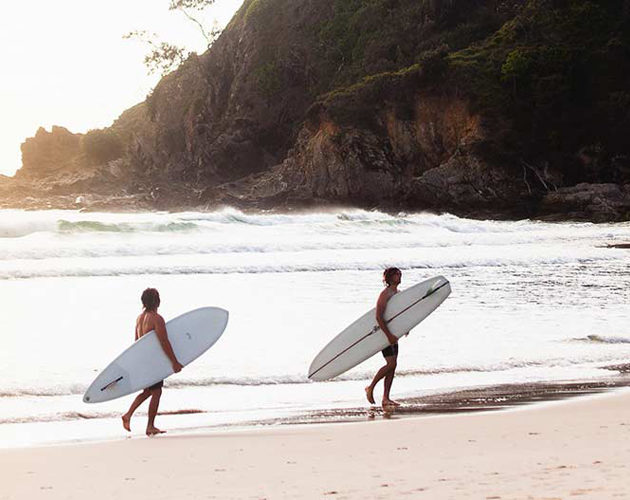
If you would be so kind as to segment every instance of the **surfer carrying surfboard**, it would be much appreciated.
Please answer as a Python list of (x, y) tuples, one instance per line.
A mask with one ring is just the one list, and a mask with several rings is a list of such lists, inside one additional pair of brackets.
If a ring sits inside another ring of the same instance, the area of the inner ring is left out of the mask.
[[(145, 334), (155, 330), (162, 349), (169, 359), (175, 373), (180, 372), (183, 367), (176, 358), (168, 338), (164, 318), (156, 312), (160, 304), (159, 292), (153, 288), (147, 288), (142, 294), (141, 299), (143, 306), (143, 311), (136, 320), (135, 337), (136, 341)], [(155, 427), (154, 421), (157, 414), (162, 391), (163, 380), (153, 385), (144, 389), (134, 400), (126, 414), (122, 416), (123, 427), (128, 431), (132, 430), (130, 424), (132, 415), (145, 400), (151, 396), (146, 433), (149, 436), (166, 432)]]
[(381, 379), (384, 379), (384, 390), (382, 402), (382, 406), (398, 406), (400, 404), (390, 399), (390, 392), (394, 377), (397, 364), (398, 346), (398, 338), (392, 334), (388, 328), (383, 316), (387, 303), (394, 294), (398, 293), (398, 285), (401, 283), (402, 273), (397, 267), (386, 268), (383, 274), (383, 281), (385, 285), (385, 289), (381, 292), (378, 298), (376, 308), (376, 319), (379, 326), (391, 344), (381, 351), (385, 359), (386, 363), (375, 375), (370, 385), (365, 388), (366, 395), (368, 400), (371, 404), (375, 403), (373, 392), (376, 385)]

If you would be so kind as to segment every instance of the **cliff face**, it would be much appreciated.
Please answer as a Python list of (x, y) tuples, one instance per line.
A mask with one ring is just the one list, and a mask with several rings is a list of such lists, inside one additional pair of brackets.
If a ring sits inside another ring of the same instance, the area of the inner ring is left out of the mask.
[(161, 81), (145, 102), (123, 113), (110, 129), (91, 132), (80, 138), (53, 130), (55, 148), (44, 131), (23, 145), (23, 167), (17, 177), (53, 181), (48, 196), (57, 190), (80, 193), (80, 188), (109, 193), (143, 207), (208, 207), (224, 203), (271, 208), (339, 204), (405, 209), (447, 210), (469, 215), (538, 216), (551, 213), (605, 220), (627, 218), (630, 210), (630, 145), (627, 140), (630, 127), (630, 1), (512, 0), (247, 0), (213, 47), (202, 56), (194, 56)]
[(140, 127), (128, 123), (124, 114), (116, 125), (123, 129), (134, 129), (135, 137), (131, 159), (142, 173), (205, 185), (211, 185), (240, 178), (249, 174), (266, 170), (283, 159), (312, 100), (308, 86), (308, 69), (310, 54), (303, 32), (322, 15), (320, 2), (283, 0), (269, 1), (257, 0), (245, 4), (210, 51), (199, 57), (193, 56), (177, 71), (163, 79), (145, 103), (147, 122)]
[[(268, 207), (283, 205), (315, 205), (325, 203), (343, 203), (385, 207), (391, 209), (427, 209), (440, 210), (446, 207), (459, 213), (522, 214), (525, 208), (517, 203), (524, 195), (525, 184), (503, 165), (496, 165), (484, 158), (482, 151), (488, 140), (488, 133), (480, 116), (472, 112), (470, 102), (447, 91), (422, 85), (426, 75), (419, 69), (397, 76), (396, 81), (385, 84), (378, 79), (355, 91), (363, 96), (331, 96), (313, 106), (296, 142), (283, 163), (262, 174), (254, 175), (209, 191), (206, 196), (208, 200), (218, 197), (230, 202)], [(374, 103), (372, 112), (366, 122), (359, 109), (345, 109), (342, 117), (337, 100), (349, 101)], [(384, 99), (383, 88), (389, 96)]]

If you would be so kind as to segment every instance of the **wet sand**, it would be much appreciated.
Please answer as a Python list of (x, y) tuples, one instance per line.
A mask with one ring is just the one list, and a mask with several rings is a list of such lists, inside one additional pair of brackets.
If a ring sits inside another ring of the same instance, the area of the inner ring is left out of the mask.
[(488, 386), (428, 395), (412, 398), (395, 398), (402, 406), (395, 408), (383, 408), (379, 405), (367, 405), (363, 406), (310, 411), (287, 417), (266, 419), (205, 428), (202, 430), (237, 429), (241, 430), (254, 427), (303, 424), (343, 423), (369, 421), (381, 419), (395, 419), (501, 410), (544, 402), (556, 401), (605, 392), (617, 388), (630, 386), (630, 364), (605, 367), (619, 374), (606, 380), (588, 380), (557, 382), (552, 383), (544, 382)]
[(3, 476), (0, 499), (92, 499), (119, 498), (150, 499), (183, 498), (334, 498), (467, 498), (476, 499), (627, 498), (629, 490), (627, 478), (630, 461), (630, 389), (624, 388), (598, 394), (490, 412), (444, 414), (402, 419), (374, 419), (368, 422), (277, 426), (248, 431), (210, 432), (194, 436), (168, 435), (151, 438), (134, 438), (112, 442), (0, 451), (0, 460)]

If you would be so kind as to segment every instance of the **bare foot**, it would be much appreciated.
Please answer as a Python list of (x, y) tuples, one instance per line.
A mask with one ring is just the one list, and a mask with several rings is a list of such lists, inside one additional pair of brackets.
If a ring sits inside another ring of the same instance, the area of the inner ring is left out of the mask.
[(154, 436), (154, 435), (166, 433), (166, 431), (161, 430), (155, 427), (148, 427), (146, 431), (146, 435), (149, 436)]
[(369, 403), (374, 404), (375, 404), (375, 401), (373, 395), (373, 388), (370, 386), (369, 386), (365, 388), (366, 396)]
[(384, 399), (382, 402), (382, 406), (385, 407), (396, 407), (400, 406), (400, 403), (397, 402), (389, 399)]
[(126, 414), (121, 417), (122, 419), (122, 424), (125, 430), (129, 432), (131, 431), (130, 424), (130, 417)]

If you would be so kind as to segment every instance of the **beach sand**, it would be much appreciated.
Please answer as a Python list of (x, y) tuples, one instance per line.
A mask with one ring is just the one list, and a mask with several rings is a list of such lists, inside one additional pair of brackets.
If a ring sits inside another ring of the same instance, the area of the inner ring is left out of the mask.
[(1, 486), (0, 499), (133, 499), (320, 498), (341, 499), (348, 498), (509, 499), (630, 498), (630, 389), (625, 388), (601, 394), (498, 411), (431, 416), (399, 419), (378, 417), (371, 421), (339, 424), (318, 424), (270, 427), (247, 431), (226, 431), (196, 435), (165, 435), (150, 439), (139, 436), (145, 419), (137, 419), (134, 438), (116, 441), (0, 451)]

